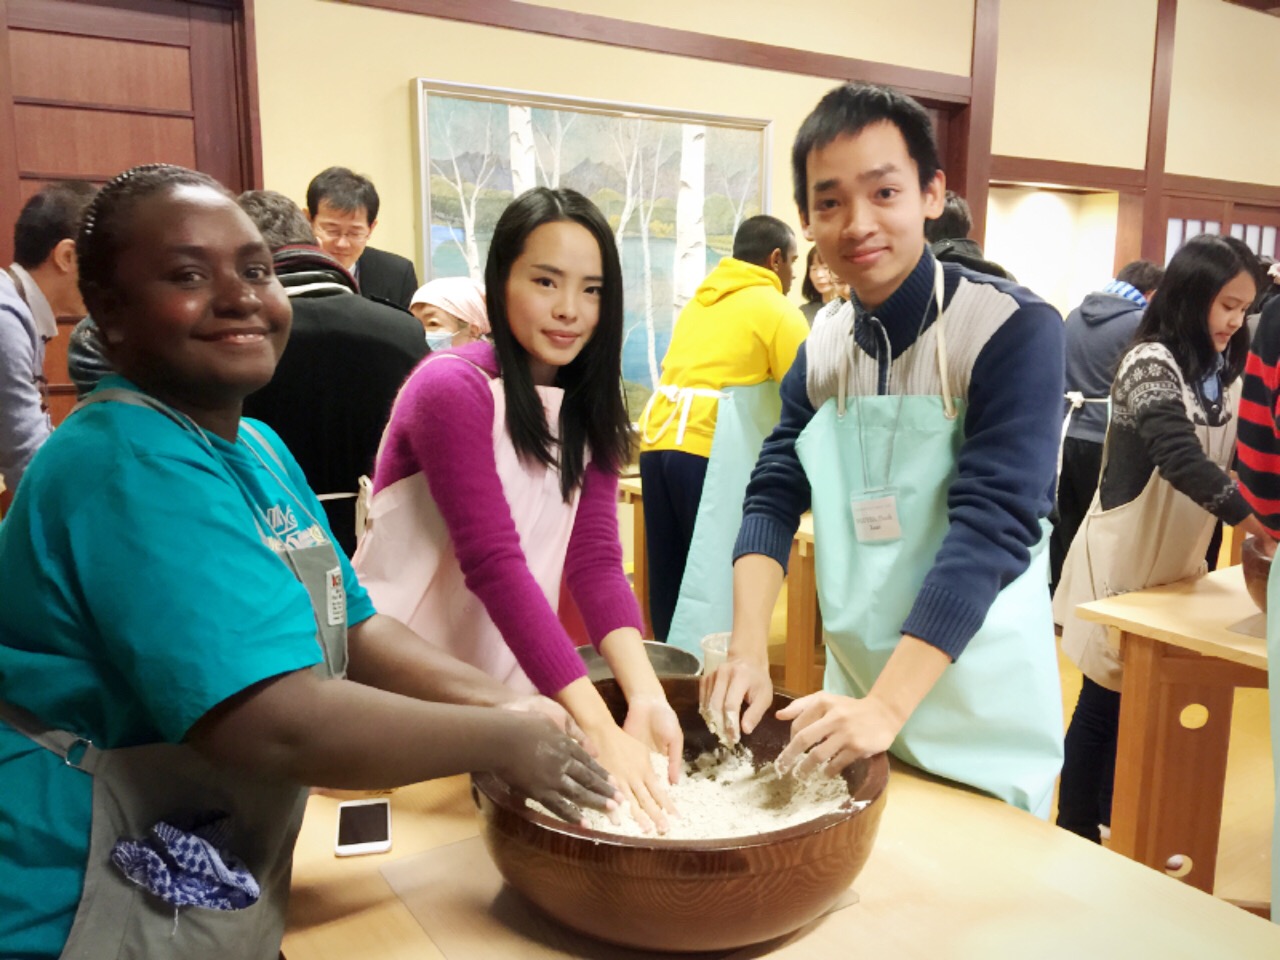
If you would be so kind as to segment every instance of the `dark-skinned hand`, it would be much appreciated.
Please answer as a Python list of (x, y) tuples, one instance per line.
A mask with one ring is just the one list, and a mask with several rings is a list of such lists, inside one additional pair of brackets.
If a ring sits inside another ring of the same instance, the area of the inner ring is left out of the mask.
[(617, 809), (624, 798), (606, 772), (588, 753), (585, 748), (544, 716), (530, 715), (527, 722), (517, 725), (505, 762), (493, 772), (518, 791), (527, 795), (564, 820), (585, 826), (581, 807), (610, 812)]

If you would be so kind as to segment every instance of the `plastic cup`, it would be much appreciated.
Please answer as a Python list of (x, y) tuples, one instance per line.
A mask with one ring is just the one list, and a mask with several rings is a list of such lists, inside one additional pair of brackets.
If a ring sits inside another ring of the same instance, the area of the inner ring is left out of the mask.
[(701, 639), (701, 645), (703, 664), (703, 674), (710, 674), (726, 661), (730, 642), (731, 633), (727, 632), (709, 634)]

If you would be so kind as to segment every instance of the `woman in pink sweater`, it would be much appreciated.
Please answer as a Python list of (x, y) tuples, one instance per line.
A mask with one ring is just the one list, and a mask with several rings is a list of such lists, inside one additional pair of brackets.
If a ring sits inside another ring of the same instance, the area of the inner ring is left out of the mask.
[[(622, 276), (613, 233), (596, 206), (573, 190), (536, 188), (516, 199), (497, 221), (485, 272), (492, 341), (430, 355), (413, 373), (397, 397), (378, 457), (369, 525), (354, 562), (378, 609), (405, 621), (423, 637), (512, 686), (553, 697), (573, 716), (598, 751), (600, 762), (616, 778), (641, 826), (665, 830), (669, 802), (664, 784), (649, 762), (651, 748), (667, 755), (669, 780), (675, 782), (682, 748), (682, 731), (642, 647), (639, 609), (623, 572), (616, 511), (617, 476), (631, 454), (632, 437), (621, 390)], [(629, 704), (620, 728), (590, 681), (555, 611), (564, 577), (592, 638), (616, 675)]]

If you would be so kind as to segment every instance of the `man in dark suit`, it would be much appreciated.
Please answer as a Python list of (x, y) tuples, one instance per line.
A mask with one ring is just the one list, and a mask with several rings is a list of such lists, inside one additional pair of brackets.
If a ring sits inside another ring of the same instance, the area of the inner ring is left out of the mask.
[(238, 202), (258, 227), (273, 253), (274, 268), (294, 310), (290, 339), (270, 383), (246, 399), (243, 414), (261, 419), (280, 434), (322, 502), (337, 541), (350, 556), (354, 551), (356, 537), (355, 496), (360, 475), (372, 475), (376, 452), (394, 400), (406, 377), (428, 351), (421, 323), (409, 313), (357, 296), (352, 278), (340, 264), (317, 246), (301, 210), (289, 198), (271, 191), (251, 191), (241, 195)]
[(356, 278), (362, 294), (371, 299), (385, 302), (407, 311), (418, 284), (415, 270), (411, 261), (398, 255), (366, 246), (377, 223), (379, 196), (371, 181), (347, 168), (335, 166), (322, 171), (309, 184), (306, 197), (310, 223), (321, 249), (333, 257)]

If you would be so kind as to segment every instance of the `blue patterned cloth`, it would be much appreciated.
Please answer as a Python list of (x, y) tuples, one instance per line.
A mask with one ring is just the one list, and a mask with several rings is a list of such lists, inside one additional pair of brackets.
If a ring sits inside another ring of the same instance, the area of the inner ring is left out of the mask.
[(1143, 294), (1129, 283), (1117, 279), (1113, 279), (1103, 287), (1101, 292), (1122, 297), (1135, 303), (1139, 306), (1144, 308), (1149, 304)]
[(200, 817), (183, 829), (164, 821), (154, 824), (149, 837), (139, 840), (121, 839), (115, 844), (111, 856), (112, 863), (132, 881), (163, 901), (176, 907), (192, 906), (225, 911), (243, 909), (255, 903), (260, 897), (260, 886), (245, 865), (225, 849), (231, 818), (219, 813)]

